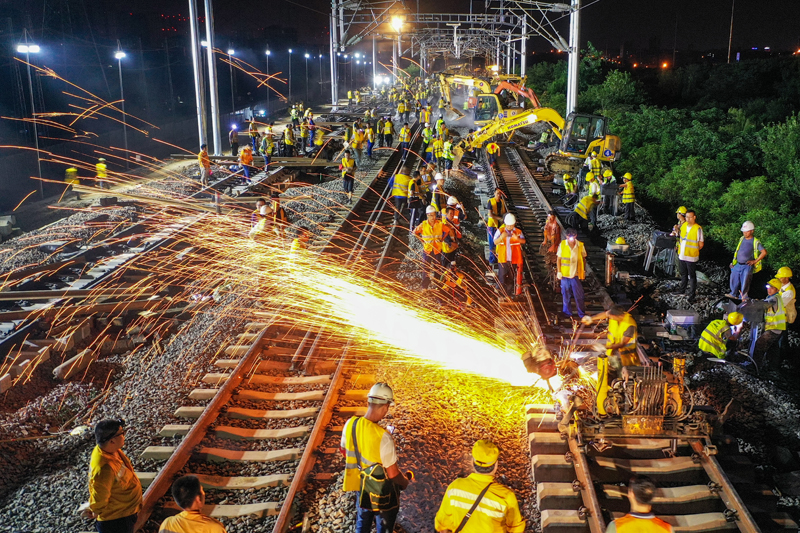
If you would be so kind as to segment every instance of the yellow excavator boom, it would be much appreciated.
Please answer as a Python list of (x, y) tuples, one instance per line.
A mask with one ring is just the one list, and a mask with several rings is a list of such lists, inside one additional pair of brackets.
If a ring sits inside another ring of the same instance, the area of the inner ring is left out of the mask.
[(559, 113), (553, 109), (549, 108), (538, 108), (525, 111), (521, 113), (508, 118), (497, 119), (472, 134), (470, 141), (471, 148), (481, 148), (485, 142), (497, 135), (514, 131), (523, 127), (529, 126), (535, 123), (544, 121), (551, 125), (554, 132), (560, 140), (565, 122)]

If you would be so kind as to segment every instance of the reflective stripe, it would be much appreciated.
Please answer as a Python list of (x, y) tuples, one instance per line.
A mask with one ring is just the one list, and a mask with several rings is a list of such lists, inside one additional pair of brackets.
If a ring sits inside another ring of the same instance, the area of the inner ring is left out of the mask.
[(700, 350), (710, 353), (718, 358), (724, 358), (726, 350), (726, 342), (724, 338), (725, 334), (731, 331), (730, 325), (724, 320), (713, 320), (702, 333), (698, 346)]
[(592, 196), (586, 196), (577, 204), (574, 210), (579, 216), (588, 221), (588, 214), (594, 207), (597, 203)]
[[(753, 254), (754, 252), (753, 260), (756, 260), (758, 258), (759, 254), (758, 248), (761, 242), (755, 237), (753, 239)], [(746, 239), (743, 237), (741, 237), (737, 245), (737, 247), (734, 253), (732, 264), (735, 265), (737, 264), (737, 259), (738, 253), (742, 243)], [(762, 268), (761, 262), (759, 262), (754, 265), (753, 272), (758, 273)]]
[(405, 127), (404, 127), (400, 129), (399, 137), (399, 141), (402, 142), (409, 142), (410, 140), (410, 129)]
[[(638, 358), (636, 357), (637, 335), (637, 326), (635, 321), (630, 314), (626, 313), (621, 321), (617, 321), (609, 318), (608, 341), (611, 344), (618, 344), (624, 339), (623, 335), (630, 327), (634, 327), (634, 335), (628, 343), (618, 350), (624, 366), (629, 366), (638, 364)], [(612, 356), (614, 350), (607, 349), (607, 355)]]
[(399, 173), (395, 175), (393, 183), (392, 194), (394, 196), (403, 197), (407, 197), (408, 193), (409, 183), (411, 180), (410, 176)]
[[(447, 497), (450, 497), (450, 506), (469, 510), (476, 500), (478, 495), (474, 494), (458, 489), (451, 488), (447, 493)], [(481, 512), (493, 518), (502, 519), (505, 517), (505, 506), (491, 500), (483, 498), (477, 507), (476, 512)], [(467, 502), (451, 499), (454, 496), (470, 500)], [(490, 509), (489, 506), (501, 509), (501, 511)]]
[(691, 257), (695, 258), (699, 257), (700, 250), (699, 245), (699, 236), (700, 226), (697, 224), (692, 225), (691, 229), (687, 229), (687, 224), (682, 224), (680, 230), (680, 236), (683, 246), (683, 255), (687, 257)]
[(628, 182), (624, 187), (623, 192), (623, 203), (635, 203), (635, 196), (634, 187), (632, 182)]
[[(556, 255), (560, 256), (560, 271), (563, 278), (572, 278), (571, 273), (571, 260), (573, 251), (567, 240), (562, 240), (559, 246), (558, 254)], [(578, 261), (576, 275), (577, 278), (582, 280), (585, 279), (585, 269), (583, 253), (584, 244), (578, 241), (574, 251), (577, 255)]]
[(778, 305), (778, 310), (773, 311), (771, 306), (765, 312), (765, 330), (786, 330), (786, 318), (785, 309), (781, 298), (779, 294), (777, 294), (772, 297)]

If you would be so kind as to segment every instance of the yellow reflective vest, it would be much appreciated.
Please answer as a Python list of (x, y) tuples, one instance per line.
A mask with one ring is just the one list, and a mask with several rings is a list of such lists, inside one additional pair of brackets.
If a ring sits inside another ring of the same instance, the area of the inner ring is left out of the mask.
[(410, 142), (410, 128), (403, 126), (405, 127), (402, 127), (399, 133), (399, 142)]
[(353, 175), (355, 167), (355, 161), (353, 158), (343, 157), (341, 161), (342, 171), (342, 175), (343, 179), (346, 175)]
[(435, 518), (435, 531), (455, 531), (484, 488), (490, 483), (492, 483), (461, 531), (463, 533), (522, 533), (525, 529), (525, 521), (522, 517), (515, 494), (510, 489), (499, 483), (494, 483), (493, 475), (474, 473), (465, 478), (458, 478), (449, 485)]
[(781, 297), (779, 293), (776, 294), (767, 298), (767, 301), (773, 301), (777, 304), (768, 308), (765, 312), (765, 331), (771, 330), (786, 331), (786, 315), (784, 305)]
[(398, 173), (394, 177), (392, 191), (392, 196), (399, 197), (408, 197), (408, 187), (412, 177), (404, 174)]
[(361, 469), (366, 468), (375, 464), (381, 464), (380, 447), (381, 439), (386, 432), (384, 428), (365, 418), (353, 417), (348, 420), (343, 429), (343, 434), (345, 441), (346, 463), (343, 484), (343, 491), (355, 491), (360, 490), (360, 472), (356, 457), (351, 428), (354, 421), (358, 420), (356, 427), (356, 438), (361, 458)]
[(635, 203), (635, 197), (634, 186), (632, 180), (625, 183), (623, 188), (622, 199), (623, 203)]
[(680, 226), (680, 239), (683, 244), (683, 255), (689, 257), (698, 258), (700, 253), (699, 242), (699, 235), (701, 228), (701, 226), (697, 224), (693, 224), (690, 229), (687, 224), (685, 223)]
[(96, 177), (99, 179), (107, 178), (107, 167), (105, 163), (99, 162), (96, 165)]
[[(637, 342), (637, 325), (634, 319), (629, 313), (625, 313), (623, 318), (619, 321), (613, 319), (609, 317), (608, 338), (608, 344), (617, 344), (622, 342), (626, 331), (632, 327), (634, 332), (628, 343), (621, 348), (618, 349), (621, 360), (623, 366), (637, 366), (639, 362), (636, 352)], [(607, 348), (607, 356), (613, 356), (613, 350)]]
[(795, 303), (796, 301), (796, 292), (794, 287), (792, 283), (788, 283), (780, 289), (780, 293), (782, 300), (784, 295), (787, 291), (791, 291), (795, 296), (790, 299), (789, 301), (784, 303), (784, 306), (786, 314), (787, 322), (791, 324), (796, 320), (797, 314)]
[(579, 216), (588, 221), (588, 214), (594, 207), (598, 202), (593, 196), (586, 196), (579, 201), (574, 210)]
[(121, 450), (114, 454), (105, 453), (99, 446), (95, 446), (90, 459), (89, 476), (89, 504), (91, 510), (98, 516), (98, 521), (108, 521), (130, 516), (140, 511), (142, 506), (142, 487), (129, 459)]
[(443, 230), (441, 221), (437, 220), (432, 224), (431, 224), (426, 220), (415, 228), (414, 233), (422, 240), (425, 253), (430, 254), (440, 254), (442, 247)]
[[(753, 259), (756, 260), (760, 254), (759, 250), (760, 242), (757, 238), (753, 237), (753, 250), (754, 254)], [(738, 252), (744, 240), (744, 237), (741, 237), (737, 245), (733, 258), (732, 265), (737, 265), (737, 260)], [(756, 273), (760, 272), (762, 268), (762, 262), (757, 262), (753, 268), (753, 272)]]
[(385, 135), (389, 135), (393, 134), (393, 123), (390, 121), (385, 121), (384, 126), (384, 133)]
[(726, 342), (731, 330), (730, 324), (725, 320), (713, 320), (702, 333), (698, 345), (699, 349), (703, 351), (711, 354), (718, 358), (724, 358), (726, 351)]
[(406, 110), (406, 105), (404, 101), (402, 101), (398, 104), (398, 108), (397, 109), (400, 114), (404, 113)]
[(573, 249), (569, 244), (567, 240), (562, 240), (560, 244), (557, 255), (560, 259), (560, 272), (563, 278), (572, 278), (571, 273), (571, 260), (573, 252), (577, 254), (577, 270), (576, 274), (577, 278), (581, 280), (585, 279), (585, 267), (584, 246), (582, 242), (576, 241), (577, 246)]

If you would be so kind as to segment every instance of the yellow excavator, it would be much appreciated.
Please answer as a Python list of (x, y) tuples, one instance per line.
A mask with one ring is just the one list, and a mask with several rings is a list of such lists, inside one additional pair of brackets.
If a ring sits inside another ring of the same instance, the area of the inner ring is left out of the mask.
[[(524, 104), (519, 101), (520, 96), (529, 97), (529, 95), (518, 90), (523, 84), (516, 85), (508, 80), (515, 80), (524, 83), (525, 79), (517, 76), (497, 76), (490, 81), (486, 78), (440, 73), (439, 77), (441, 92), (447, 106), (460, 117), (464, 116), (463, 112), (452, 105), (451, 92), (451, 84), (459, 84), (468, 87), (468, 93), (469, 107), (476, 109), (474, 120), (476, 127), (481, 127), (498, 118), (512, 117), (524, 111)], [(512, 99), (505, 96), (504, 92), (510, 92), (517, 95)], [(538, 107), (538, 100), (533, 95), (535, 102), (533, 107)]]

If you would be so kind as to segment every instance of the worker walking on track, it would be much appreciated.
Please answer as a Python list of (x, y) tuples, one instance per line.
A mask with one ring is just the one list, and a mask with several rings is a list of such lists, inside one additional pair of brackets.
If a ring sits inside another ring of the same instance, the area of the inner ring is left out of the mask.
[(494, 240), (499, 267), (499, 280), (505, 297), (512, 298), (521, 294), (522, 290), (523, 268), (523, 256), (521, 247), (525, 242), (525, 238), (521, 230), (515, 227), (516, 219), (513, 214), (509, 213), (504, 216), (504, 225), (499, 228)]
[(776, 371), (780, 370), (780, 358), (769, 354), (771, 348), (785, 334), (787, 320), (783, 300), (780, 295), (781, 283), (778, 279), (773, 279), (766, 285), (768, 296), (764, 301), (767, 306), (764, 312), (764, 332), (760, 334), (756, 341), (753, 353), (753, 358), (759, 370), (768, 369)]
[(437, 265), (441, 264), (441, 255), (443, 235), (442, 222), (437, 219), (437, 213), (436, 208), (430, 205), (426, 207), (426, 220), (414, 229), (414, 234), (422, 241), (423, 247), (422, 259), (423, 269), (422, 289), (427, 289), (429, 286)]
[(394, 225), (399, 224), (400, 217), (405, 217), (405, 211), (408, 206), (409, 185), (411, 181), (410, 171), (408, 167), (402, 167), (399, 172), (394, 175), (390, 180), (389, 186), (391, 189), (391, 193), (395, 207), (394, 218)]
[(198, 161), (200, 168), (200, 181), (203, 186), (208, 186), (211, 172), (211, 164), (207, 148), (207, 144), (201, 145), (201, 150), (198, 154)]
[(560, 281), (562, 298), (562, 312), (571, 318), (570, 301), (574, 297), (579, 319), (585, 315), (584, 292), (581, 281), (585, 279), (585, 265), (587, 253), (583, 244), (577, 238), (577, 231), (573, 228), (567, 228), (566, 233), (567, 238), (561, 241), (557, 251), (558, 263), (557, 277)]
[[(442, 219), (442, 262), (443, 266), (448, 266), (456, 260), (462, 235), (458, 218), (458, 208), (454, 197), (448, 198), (448, 204), (445, 210), (445, 215)], [(454, 200), (451, 204), (450, 199)]]
[(688, 300), (692, 304), (695, 300), (695, 294), (697, 282), (696, 266), (699, 259), (700, 251), (704, 245), (703, 229), (700, 225), (696, 223), (696, 213), (692, 210), (686, 210), (686, 222), (680, 226), (680, 240), (678, 252), (679, 264), (679, 268), (681, 276), (681, 282), (675, 290), (676, 293), (683, 294), (687, 287), (687, 282), (689, 287)]
[(174, 500), (183, 512), (167, 518), (160, 524), (159, 533), (226, 533), (224, 526), (214, 518), (202, 514), (202, 509), (205, 504), (205, 492), (198, 478), (193, 475), (184, 475), (173, 483), (171, 491)]
[(407, 157), (409, 149), (411, 137), (411, 134), (408, 122), (405, 122), (399, 133), (399, 142), (401, 153), (401, 157), (402, 161), (405, 161)]
[(251, 173), (253, 161), (253, 153), (250, 145), (246, 145), (243, 149), (239, 157), (239, 162), (241, 167), (243, 171), (244, 177), (248, 184), (252, 184), (251, 177)]
[(492, 141), (486, 146), (486, 150), (488, 161), (490, 166), (494, 167), (499, 154), (500, 148), (497, 143)]
[(248, 133), (250, 138), (250, 142), (252, 150), (257, 150), (257, 142), (259, 135), (258, 128), (257, 130), (257, 125), (254, 118), (251, 118), (248, 129)]
[(540, 254), (546, 257), (551, 254), (554, 255), (556, 254), (561, 241), (561, 228), (558, 222), (556, 212), (551, 210), (548, 215), (543, 233), (543, 241), (540, 247)]
[(346, 460), (343, 484), (343, 492), (357, 492), (355, 533), (369, 533), (375, 521), (377, 533), (392, 533), (399, 510), (399, 495), (414, 478), (411, 472), (401, 473), (397, 465), (397, 456), (394, 442), (391, 434), (378, 424), (388, 413), (390, 407), (394, 405), (394, 397), (392, 388), (387, 383), (376, 383), (368, 393), (368, 408), (365, 417), (352, 417), (344, 424), (340, 445), (340, 449)]
[[(423, 143), (421, 149), (420, 153), (425, 154), (429, 145), (432, 141), (433, 137), (433, 131), (430, 127), (429, 123), (426, 122), (423, 129), (422, 134)], [(429, 162), (429, 160), (426, 155), (426, 161)]]
[(729, 350), (727, 344), (728, 340), (737, 338), (740, 332), (734, 328), (742, 324), (744, 317), (740, 312), (733, 312), (728, 314), (725, 320), (720, 319), (712, 321), (702, 333), (697, 347), (704, 353), (719, 359), (724, 359), (734, 350)]
[(473, 473), (464, 478), (458, 478), (449, 485), (435, 518), (435, 530), (440, 533), (523, 533), (526, 525), (519, 508), (517, 499), (513, 491), (495, 480), (500, 452), (497, 446), (489, 440), (477, 440), (472, 449)]
[(634, 317), (616, 305), (612, 305), (605, 311), (594, 316), (586, 315), (582, 318), (582, 324), (591, 325), (593, 321), (599, 321), (608, 318), (608, 332), (606, 348), (606, 355), (609, 359), (610, 366), (616, 370), (620, 370), (622, 366), (635, 366), (640, 364), (637, 352), (637, 334), (638, 327)]
[(96, 520), (95, 524), (99, 533), (133, 533), (137, 515), (142, 507), (142, 487), (131, 462), (122, 449), (125, 443), (125, 434), (124, 421), (120, 419), (109, 419), (98, 422), (94, 429), (96, 445), (91, 455), (88, 480), (90, 498), (88, 509), (83, 513), (88, 517)]
[(96, 182), (98, 187), (102, 189), (106, 188), (110, 188), (110, 184), (106, 181), (107, 179), (107, 167), (105, 158), (99, 158), (96, 164)]
[(630, 505), (630, 513), (611, 522), (606, 529), (606, 533), (672, 533), (673, 529), (671, 525), (656, 517), (652, 512), (651, 502), (655, 494), (656, 488), (652, 480), (646, 476), (636, 475), (629, 481), (627, 494)]
[(763, 259), (767, 256), (767, 251), (759, 240), (754, 237), (754, 224), (750, 221), (745, 221), (741, 228), (743, 235), (738, 242), (730, 268), (730, 293), (725, 296), (732, 298), (740, 298), (744, 300), (748, 300), (748, 293), (752, 275), (761, 271)]
[(634, 187), (631, 173), (626, 173), (623, 177), (624, 185), (620, 192), (622, 199), (624, 210), (624, 217), (630, 222), (635, 221), (635, 200), (636, 202)]
[(357, 168), (356, 163), (350, 156), (350, 150), (345, 150), (339, 168), (342, 173), (343, 185), (344, 191), (347, 195), (348, 199), (348, 203), (352, 203), (352, 195), (354, 188), (355, 176), (355, 172)]
[(390, 117), (385, 117), (384, 123), (384, 127), (383, 131), (386, 147), (391, 148), (393, 144), (394, 135), (396, 131)]
[(231, 156), (236, 157), (238, 156), (239, 144), (239, 139), (237, 125), (233, 124), (229, 133), (229, 141), (231, 148)]
[(409, 227), (409, 232), (411, 232), (422, 222), (425, 205), (425, 196), (423, 188), (423, 183), (420, 171), (415, 171), (408, 185), (408, 203), (410, 224)]

